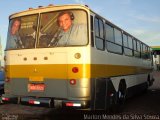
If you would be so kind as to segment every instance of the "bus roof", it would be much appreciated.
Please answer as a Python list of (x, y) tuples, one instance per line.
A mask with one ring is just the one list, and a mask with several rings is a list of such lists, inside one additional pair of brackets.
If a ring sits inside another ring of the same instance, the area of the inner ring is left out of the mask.
[(60, 5), (55, 5), (51, 4), (47, 6), (39, 6), (36, 8), (28, 8), (28, 10), (21, 11), (16, 13), (11, 14), (9, 17), (9, 19), (11, 19), (15, 17), (23, 16), (24, 15), (28, 15), (28, 13), (33, 14), (34, 14), (42, 12), (47, 12), (55, 10), (70, 9), (81, 9), (90, 10), (88, 6), (86, 5), (78, 4), (74, 4)]
[(57, 5), (50, 4), (47, 6), (39, 6), (36, 8), (30, 8), (27, 10), (26, 10), (12, 14), (9, 16), (9, 19), (12, 19), (13, 18), (22, 16), (31, 14), (35, 14), (39, 13), (44, 12), (56, 11), (66, 9), (64, 10), (69, 9), (83, 9), (87, 11), (89, 11), (95, 14), (106, 21), (107, 22), (115, 27), (119, 29), (125, 33), (127, 34), (134, 39), (135, 39), (148, 46), (149, 48), (150, 46), (144, 43), (140, 40), (138, 39), (134, 36), (124, 30), (116, 25), (116, 24), (113, 23), (107, 19), (103, 17), (97, 13), (95, 12), (86, 5), (80, 4), (73, 4)]

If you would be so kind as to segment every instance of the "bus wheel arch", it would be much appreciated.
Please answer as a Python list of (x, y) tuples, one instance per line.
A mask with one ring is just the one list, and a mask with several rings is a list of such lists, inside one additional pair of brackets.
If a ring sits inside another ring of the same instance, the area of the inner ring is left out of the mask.
[(147, 78), (148, 86), (151, 86), (153, 84), (154, 80), (153, 75), (152, 77), (149, 73)]
[(121, 79), (119, 85), (117, 93), (117, 102), (119, 105), (123, 105), (125, 102), (127, 94), (127, 85), (125, 79)]
[(117, 112), (117, 98), (116, 89), (115, 89), (111, 79), (109, 78), (108, 77), (107, 84), (107, 92), (106, 105), (106, 109), (108, 112), (115, 113)]

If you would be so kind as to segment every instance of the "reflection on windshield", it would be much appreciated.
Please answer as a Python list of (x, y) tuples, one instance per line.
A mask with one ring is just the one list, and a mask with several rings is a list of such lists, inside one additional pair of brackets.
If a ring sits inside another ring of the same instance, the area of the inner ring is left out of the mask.
[[(81, 10), (74, 10), (70, 11), (69, 10), (65, 11), (62, 11), (45, 13), (41, 14), (40, 18), (40, 22), (39, 26), (37, 22), (38, 20), (38, 15), (25, 16), (13, 19), (10, 22), (8, 33), (6, 49), (8, 50), (13, 49), (29, 49), (37, 47), (42, 48), (51, 47), (68, 46), (81, 45), (85, 45), (88, 43), (87, 26), (87, 17), (86, 12), (85, 12)], [(37, 34), (37, 29), (39, 32), (39, 34)]]
[(37, 15), (31, 15), (33, 16), (29, 16), (13, 19), (10, 21), (10, 24), (8, 32), (7, 43), (6, 49), (23, 49), (34, 48), (35, 44), (36, 36), (36, 31), (37, 19)]
[(41, 25), (42, 27), (40, 31), (41, 33), (41, 35), (39, 39), (39, 47), (54, 47), (65, 46), (82, 45), (86, 45), (87, 43), (87, 36), (86, 13), (83, 11), (77, 10), (73, 10), (75, 11), (65, 11), (49, 13), (42, 14), (41, 21)]

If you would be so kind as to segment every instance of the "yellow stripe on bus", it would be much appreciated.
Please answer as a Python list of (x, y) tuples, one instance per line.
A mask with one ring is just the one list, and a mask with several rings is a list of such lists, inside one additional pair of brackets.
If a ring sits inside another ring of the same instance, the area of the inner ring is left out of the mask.
[[(35, 77), (48, 78), (67, 79), (72, 79), (89, 78), (104, 77), (117, 76), (133, 74), (148, 73), (153, 69), (149, 69), (141, 67), (130, 66), (112, 65), (94, 64), (52, 64), (48, 65), (44, 64), (46, 65), (7, 65), (6, 68), (6, 73), (7, 77), (14, 78), (26, 78)], [(75, 74), (72, 70), (73, 67), (77, 67), (78, 68), (78, 72), (76, 73)]]

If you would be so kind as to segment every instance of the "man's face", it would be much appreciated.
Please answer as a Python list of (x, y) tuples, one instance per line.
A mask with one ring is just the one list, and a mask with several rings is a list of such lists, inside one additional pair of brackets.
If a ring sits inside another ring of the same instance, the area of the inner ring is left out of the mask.
[(69, 15), (67, 13), (59, 17), (58, 22), (59, 22), (59, 26), (66, 32), (68, 31), (72, 24), (72, 21)]
[(20, 25), (20, 21), (16, 20), (16, 22), (15, 20), (11, 28), (11, 34), (13, 35), (17, 34), (16, 33), (19, 29)]

